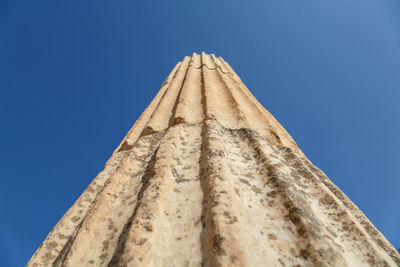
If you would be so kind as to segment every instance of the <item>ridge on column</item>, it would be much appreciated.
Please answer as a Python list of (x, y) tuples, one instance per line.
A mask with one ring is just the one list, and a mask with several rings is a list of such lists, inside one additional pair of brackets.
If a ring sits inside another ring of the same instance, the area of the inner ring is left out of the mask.
[(308, 160), (292, 138), (273, 116), (257, 101), (228, 63), (212, 54), (193, 54), (177, 64), (162, 85), (158, 93), (130, 130), (107, 162), (104, 168), (52, 230), (26, 266), (323, 266), (400, 266), (400, 256), (394, 248), (355, 205), (329, 179), (326, 175)]

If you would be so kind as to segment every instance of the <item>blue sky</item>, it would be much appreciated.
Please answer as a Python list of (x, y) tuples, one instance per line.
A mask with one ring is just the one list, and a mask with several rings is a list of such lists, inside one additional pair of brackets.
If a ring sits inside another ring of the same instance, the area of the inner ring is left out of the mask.
[(323, 170), (360, 208), (396, 248), (400, 247), (399, 169), (400, 127), (400, 5), (397, 0), (330, 0), (178, 1), (88, 0), (84, 1), (2, 0), (0, 4), (0, 169), (1, 173), (0, 200), (0, 266), (24, 266), (51, 229), (96, 175), (137, 118), (151, 100), (174, 65), (186, 55), (203, 51), (221, 56), (230, 63), (255, 96), (285, 127), (312, 162)]

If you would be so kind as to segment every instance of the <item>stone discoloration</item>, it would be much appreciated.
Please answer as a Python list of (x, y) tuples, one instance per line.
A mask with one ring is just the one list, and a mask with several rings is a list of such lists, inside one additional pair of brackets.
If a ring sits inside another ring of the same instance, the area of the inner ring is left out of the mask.
[(213, 55), (194, 54), (177, 64), (152, 102), (125, 137), (104, 168), (50, 233), (29, 262), (28, 266), (263, 266), (400, 266), (399, 254), (363, 214), (326, 176), (306, 158), (286, 131), (251, 94), (230, 66), (224, 60)]

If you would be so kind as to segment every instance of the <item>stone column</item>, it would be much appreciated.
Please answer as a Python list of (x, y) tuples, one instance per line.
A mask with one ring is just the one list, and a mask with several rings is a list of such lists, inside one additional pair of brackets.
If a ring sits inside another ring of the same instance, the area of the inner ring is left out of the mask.
[(327, 176), (307, 159), (291, 137), (273, 116), (257, 101), (230, 66), (221, 58), (203, 53), (187, 57), (176, 65), (153, 100), (136, 122), (98, 175), (53, 229), (30, 260), (27, 266), (324, 266), (400, 266), (400, 255), (357, 207), (331, 182)]

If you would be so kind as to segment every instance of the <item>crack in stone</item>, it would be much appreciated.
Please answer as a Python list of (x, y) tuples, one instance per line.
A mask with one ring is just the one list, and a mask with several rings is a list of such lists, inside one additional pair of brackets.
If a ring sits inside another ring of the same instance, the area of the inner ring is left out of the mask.
[(209, 67), (207, 64), (204, 63), (202, 64), (201, 65), (197, 67), (198, 66), (194, 66), (191, 64), (188, 66), (196, 69), (201, 69), (203, 66), (210, 70), (214, 70), (218, 69), (224, 74), (228, 74), (233, 76), (234, 75), (230, 72), (227, 72), (222, 69), (222, 67), (216, 64), (216, 67), (214, 68)]

